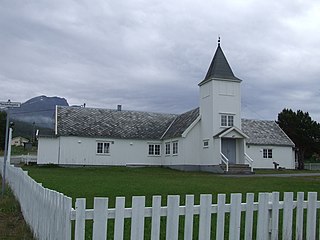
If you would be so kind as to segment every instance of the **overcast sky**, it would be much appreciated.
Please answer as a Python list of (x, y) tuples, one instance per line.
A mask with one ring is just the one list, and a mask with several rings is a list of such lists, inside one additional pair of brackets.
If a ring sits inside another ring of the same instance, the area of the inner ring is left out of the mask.
[(86, 103), (88, 107), (116, 108), (117, 104), (123, 104), (123, 109), (132, 110), (173, 113), (181, 113), (199, 106), (198, 97), (199, 93), (198, 84), (205, 76), (217, 46), (217, 37), (221, 35), (221, 45), (235, 75), (242, 80), (242, 116), (246, 118), (275, 120), (283, 108), (299, 109), (309, 112), (313, 120), (320, 121), (320, 0), (231, 1), (201, 0), (196, 1), (186, 0), (161, 1), (157, 0), (77, 0), (3, 0), (0, 4), (0, 77), (1, 101), (9, 100), (22, 102), (39, 95), (66, 97), (70, 105)]

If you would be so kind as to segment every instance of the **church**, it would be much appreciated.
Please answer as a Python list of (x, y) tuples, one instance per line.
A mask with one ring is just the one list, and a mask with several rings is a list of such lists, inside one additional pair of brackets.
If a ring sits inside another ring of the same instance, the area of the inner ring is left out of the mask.
[(217, 48), (205, 78), (199, 84), (199, 98), (200, 106), (182, 114), (169, 114), (123, 110), (119, 105), (117, 109), (110, 109), (57, 106), (55, 116), (55, 134), (51, 136), (39, 136), (38, 155), (38, 164), (46, 164), (90, 166), (161, 166), (186, 171), (205, 171), (221, 173), (226, 172), (251, 172), (257, 168), (274, 168), (275, 164), (282, 168), (295, 169), (295, 159), (294, 144), (291, 140), (274, 121), (241, 119), (241, 80), (235, 76), (228, 62), (218, 41)]

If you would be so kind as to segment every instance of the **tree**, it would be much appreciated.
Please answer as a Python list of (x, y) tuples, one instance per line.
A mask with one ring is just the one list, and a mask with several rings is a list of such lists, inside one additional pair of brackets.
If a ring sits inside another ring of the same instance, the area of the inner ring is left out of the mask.
[(315, 153), (320, 153), (320, 124), (315, 121), (310, 117), (308, 112), (304, 112), (299, 109), (296, 113), (290, 109), (283, 109), (281, 113), (278, 114), (278, 121), (277, 121), (279, 125), (283, 130), (291, 139), (295, 144), (295, 145), (298, 150), (298, 169), (304, 169), (304, 160), (311, 157)]
[(0, 149), (3, 150), (4, 150), (5, 144), (5, 136), (6, 120), (6, 112), (2, 111), (0, 111)]

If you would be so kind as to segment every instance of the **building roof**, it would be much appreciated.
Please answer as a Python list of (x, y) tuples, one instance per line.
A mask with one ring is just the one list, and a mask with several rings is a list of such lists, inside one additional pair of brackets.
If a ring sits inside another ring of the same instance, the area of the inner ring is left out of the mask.
[[(57, 106), (57, 136), (72, 136), (99, 137), (129, 139), (147, 139), (154, 140), (169, 139), (181, 137), (183, 133), (199, 116), (199, 107), (179, 115), (175, 114), (169, 114), (145, 112), (133, 111), (91, 108)], [(253, 145), (270, 145), (295, 146), (291, 140), (274, 121), (262, 120), (256, 120), (242, 119), (242, 132), (249, 137), (246, 142)]]
[(151, 112), (128, 111), (122, 110), (122, 111), (107, 109), (90, 108), (57, 106), (57, 130), (56, 134), (59, 136), (75, 136), (98, 137), (129, 139), (143, 139), (160, 140), (161, 137), (176, 117), (178, 116), (174, 114), (150, 113)]
[(194, 122), (199, 115), (199, 108), (197, 108), (192, 110), (191, 110), (182, 114), (177, 116), (174, 120), (173, 122), (162, 138), (165, 139), (180, 137), (185, 130)]
[(291, 140), (278, 125), (275, 121), (261, 120), (256, 120), (242, 119), (242, 130), (245, 134), (249, 136), (249, 139), (246, 140), (247, 144), (258, 145), (271, 145), (294, 146), (294, 144)]
[(234, 75), (232, 70), (224, 54), (220, 45), (218, 42), (218, 46), (215, 53), (207, 73), (203, 81), (199, 83), (199, 87), (200, 86), (207, 82), (212, 81), (210, 80), (214, 78), (217, 79), (225, 79), (229, 80), (242, 81)]

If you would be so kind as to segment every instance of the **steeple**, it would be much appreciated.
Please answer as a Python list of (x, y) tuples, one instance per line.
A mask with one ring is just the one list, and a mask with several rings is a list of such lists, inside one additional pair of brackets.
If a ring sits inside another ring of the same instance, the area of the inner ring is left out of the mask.
[(198, 84), (200, 86), (214, 78), (217, 79), (221, 79), (232, 80), (241, 81), (239, 78), (235, 77), (229, 64), (224, 54), (220, 45), (220, 36), (218, 39), (218, 46), (215, 53), (207, 73), (204, 80)]

